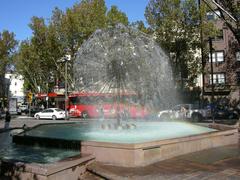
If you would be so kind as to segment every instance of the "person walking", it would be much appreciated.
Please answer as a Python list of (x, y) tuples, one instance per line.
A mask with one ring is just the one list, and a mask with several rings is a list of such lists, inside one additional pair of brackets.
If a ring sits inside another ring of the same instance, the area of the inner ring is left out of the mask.
[(7, 129), (9, 128), (9, 125), (11, 120), (11, 116), (8, 109), (6, 109), (5, 121), (5, 125), (4, 128)]

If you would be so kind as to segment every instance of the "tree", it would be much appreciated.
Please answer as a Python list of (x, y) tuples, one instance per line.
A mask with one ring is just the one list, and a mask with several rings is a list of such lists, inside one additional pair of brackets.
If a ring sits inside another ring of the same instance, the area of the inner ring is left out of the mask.
[(40, 85), (40, 83), (38, 79), (40, 79), (41, 75), (42, 74), (39, 74), (40, 69), (33, 46), (32, 46), (30, 41), (28, 40), (24, 40), (26, 41), (21, 42), (17, 56), (15, 57), (15, 61), (17, 72), (23, 76), (24, 80), (24, 89), (26, 90), (30, 90), (30, 88), (33, 92), (37, 92), (38, 88), (38, 85)]
[[(58, 33), (61, 34), (62, 38), (62, 43), (64, 44), (64, 48), (69, 49), (70, 49), (72, 57), (76, 53), (79, 47), (82, 43), (84, 39), (88, 38), (96, 29), (105, 27), (106, 22), (106, 18), (105, 16), (107, 8), (106, 7), (104, 0), (85, 0), (78, 3), (77, 3), (71, 8), (67, 9), (65, 14), (61, 16), (60, 22), (61, 20), (60, 26)], [(56, 13), (60, 14), (60, 12), (56, 10), (54, 16), (56, 16)], [(53, 21), (53, 23), (57, 23), (55, 22)]]
[(15, 40), (15, 36), (14, 33), (12, 33), (6, 30), (2, 31), (4, 32), (0, 32), (0, 75), (5, 75), (6, 67), (6, 65), (11, 63), (10, 61), (16, 47), (18, 42)]
[[(23, 75), (26, 83), (24, 87), (33, 91), (38, 92), (38, 86), (43, 91), (47, 92), (51, 90), (55, 84), (54, 83), (64, 78), (64, 65), (57, 61), (67, 53), (71, 55), (72, 59), (69, 65), (68, 83), (69, 81), (73, 85), (72, 78), (73, 74), (72, 67), (78, 50), (82, 43), (91, 36), (92, 33), (99, 29), (105, 28), (110, 24), (114, 24), (119, 22), (124, 24), (128, 24), (128, 19), (125, 14), (118, 10), (116, 6), (111, 8), (109, 12), (107, 12), (107, 8), (104, 0), (84, 0), (78, 3), (75, 3), (73, 7), (67, 8), (65, 12), (57, 8), (53, 10), (51, 19), (46, 24), (45, 19), (37, 17), (33, 17), (29, 25), (32, 30), (33, 35), (29, 40), (23, 41), (20, 45), (16, 61), (18, 71)], [(52, 78), (50, 83), (48, 77)], [(34, 66), (34, 71), (31, 70)]]
[(3, 97), (5, 93), (4, 89), (6, 89), (4, 81), (5, 74), (7, 69), (6, 70), (7, 65), (8, 65), (12, 63), (12, 58), (14, 54), (15, 50), (16, 47), (18, 43), (15, 39), (15, 37), (14, 33), (10, 32), (6, 30), (2, 31), (4, 32), (0, 32), (0, 82), (0, 97)]
[(115, 26), (116, 24), (121, 23), (125, 25), (128, 25), (129, 24), (128, 19), (128, 18), (125, 13), (124, 13), (119, 10), (118, 10), (117, 6), (111, 6), (110, 10), (107, 13), (107, 24), (111, 26)]
[(201, 14), (207, 8), (202, 8), (202, 12), (199, 11), (197, 2), (194, 0), (187, 0), (183, 1), (179, 0), (151, 0), (146, 8), (145, 13), (146, 18), (151, 28), (153, 29), (155, 38), (161, 45), (164, 48), (168, 51), (171, 57), (171, 62), (173, 69), (175, 78), (179, 83), (181, 88), (183, 88), (185, 79), (187, 79), (187, 86), (194, 86), (194, 80), (200, 72), (201, 66), (200, 57), (196, 56), (201, 46), (200, 29), (202, 29), (205, 34), (212, 33), (213, 24), (206, 22), (200, 24), (199, 18)]
[(104, 28), (106, 25), (106, 13), (107, 9), (104, 0), (85, 0), (78, 3), (76, 3), (72, 8), (68, 8), (65, 14), (56, 8), (53, 14), (51, 23), (56, 29), (57, 36), (60, 41), (58, 41), (61, 45), (61, 49), (63, 50), (63, 54), (67, 52), (71, 55), (72, 59), (69, 64), (70, 71), (69, 75), (68, 80), (73, 83), (72, 80), (73, 73), (72, 70), (72, 66), (74, 62), (76, 54), (83, 41), (89, 37), (96, 29), (100, 28)]
[[(23, 75), (25, 82), (25, 87), (28, 91), (30, 89), (34, 92), (38, 92), (40, 86), (41, 91), (47, 92), (52, 89), (55, 84), (56, 79), (58, 78), (57, 73), (59, 70), (59, 66), (57, 63), (57, 59), (59, 59), (63, 54), (62, 50), (61, 45), (58, 40), (57, 35), (55, 32), (55, 27), (51, 25), (47, 26), (43, 18), (33, 17), (32, 21), (29, 25), (33, 32), (33, 37), (29, 40), (23, 41), (20, 45), (17, 58), (16, 59), (16, 66), (18, 71)], [(31, 69), (34, 68), (34, 71)]]
[(153, 32), (151, 28), (148, 28), (145, 26), (143, 21), (137, 21), (130, 24), (132, 25), (130, 26), (134, 27), (140, 31), (145, 33), (148, 34), (152, 34)]
[(220, 13), (221, 14), (216, 14), (221, 18), (222, 18), (225, 23), (226, 26), (230, 29), (233, 34), (239, 45), (240, 47), (240, 1), (238, 0), (223, 0), (219, 1), (211, 0), (203, 0), (213, 12), (215, 10), (217, 9)]

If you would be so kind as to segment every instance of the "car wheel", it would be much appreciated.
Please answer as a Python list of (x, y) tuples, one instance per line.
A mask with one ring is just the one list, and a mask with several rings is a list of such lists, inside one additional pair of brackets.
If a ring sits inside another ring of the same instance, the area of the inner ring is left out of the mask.
[(197, 122), (202, 121), (203, 118), (201, 114), (195, 113), (193, 114), (192, 115), (192, 119), (191, 117), (192, 121), (193, 122)]
[(39, 120), (40, 118), (40, 116), (38, 115), (36, 115), (36, 119)]
[(89, 117), (88, 113), (85, 111), (83, 112), (82, 113), (82, 118), (86, 119), (87, 118)]
[(52, 118), (52, 120), (56, 120), (57, 119), (55, 115), (53, 115)]

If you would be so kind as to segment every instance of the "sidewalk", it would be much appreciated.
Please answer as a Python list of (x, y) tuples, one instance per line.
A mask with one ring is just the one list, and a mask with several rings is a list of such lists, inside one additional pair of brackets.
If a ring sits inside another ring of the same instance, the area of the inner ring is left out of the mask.
[(114, 167), (116, 166), (105, 165), (98, 163), (91, 164), (88, 168), (88, 171), (98, 175), (107, 179), (122, 180), (128, 179), (135, 180), (207, 180), (205, 179), (218, 180), (236, 180), (240, 179), (240, 145), (231, 145), (233, 146), (228, 146), (211, 149), (193, 153), (174, 158), (156, 163), (145, 167), (132, 168)]

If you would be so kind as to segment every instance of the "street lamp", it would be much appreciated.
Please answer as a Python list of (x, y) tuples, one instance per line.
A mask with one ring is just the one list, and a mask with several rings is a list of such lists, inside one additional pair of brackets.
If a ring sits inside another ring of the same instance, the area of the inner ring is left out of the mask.
[(67, 114), (68, 114), (67, 111), (68, 93), (68, 83), (67, 79), (68, 71), (68, 61), (72, 60), (71, 59), (71, 55), (68, 54), (66, 55), (59, 60), (58, 62), (62, 62), (65, 63), (65, 73), (64, 77), (65, 81), (65, 120), (66, 120), (68, 119)]
[(72, 60), (71, 59), (71, 55), (65, 55), (64, 60), (65, 58), (65, 119), (66, 121), (68, 117), (67, 116), (67, 109), (68, 95), (68, 83), (67, 78), (68, 70), (67, 72), (68, 66), (68, 61)]
[(213, 72), (213, 59), (212, 55), (213, 51), (212, 39), (213, 38), (209, 37), (209, 45), (210, 53), (209, 51), (210, 55), (210, 61), (211, 77), (211, 112), (213, 123), (215, 122), (214, 119), (214, 108), (213, 110), (214, 106), (213, 108), (214, 98), (214, 87)]

